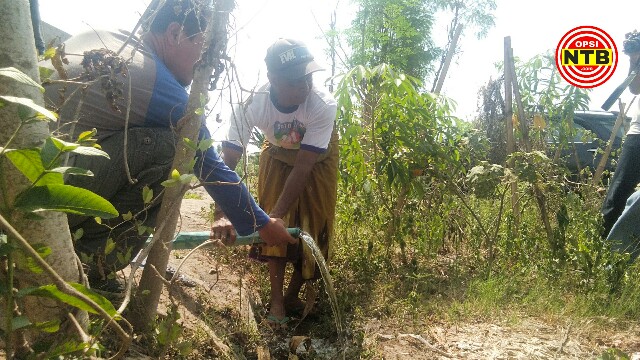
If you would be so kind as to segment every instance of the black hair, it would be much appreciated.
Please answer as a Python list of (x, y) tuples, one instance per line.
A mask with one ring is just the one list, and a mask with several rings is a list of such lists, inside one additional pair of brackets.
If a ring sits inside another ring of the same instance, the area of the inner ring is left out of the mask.
[(154, 33), (161, 33), (165, 31), (171, 23), (175, 22), (181, 24), (185, 32), (188, 36), (192, 36), (205, 30), (206, 26), (206, 19), (200, 12), (200, 3), (196, 0), (167, 0), (162, 8), (158, 10), (149, 30)]

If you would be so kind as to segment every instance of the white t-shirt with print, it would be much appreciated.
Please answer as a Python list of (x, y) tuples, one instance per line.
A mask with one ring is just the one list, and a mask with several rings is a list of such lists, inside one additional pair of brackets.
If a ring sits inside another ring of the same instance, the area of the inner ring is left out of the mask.
[(262, 131), (268, 141), (277, 146), (288, 149), (303, 149), (319, 153), (323, 153), (327, 150), (335, 122), (337, 103), (333, 96), (325, 89), (314, 86), (311, 90), (304, 103), (300, 104), (297, 109), (289, 113), (280, 112), (273, 104), (270, 98), (270, 84), (268, 83), (257, 90), (247, 102), (236, 107), (232, 116), (226, 143), (244, 148), (248, 145), (251, 133), (254, 127)]

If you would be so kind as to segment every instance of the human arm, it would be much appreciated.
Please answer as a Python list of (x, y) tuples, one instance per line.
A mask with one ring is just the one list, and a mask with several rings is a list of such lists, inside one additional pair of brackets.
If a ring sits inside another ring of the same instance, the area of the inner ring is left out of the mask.
[[(262, 240), (269, 245), (278, 245), (296, 241), (288, 233), (283, 223), (271, 218), (257, 205), (238, 175), (225, 164), (212, 147), (199, 154), (195, 169), (196, 175), (205, 183), (204, 187), (209, 194), (220, 207), (236, 230), (239, 235), (249, 235), (256, 231), (260, 233)], [(210, 137), (208, 130), (203, 126), (200, 133), (201, 139)], [(233, 231), (231, 236), (236, 236)]]
[(242, 156), (243, 152), (240, 150), (230, 146), (223, 146), (223, 151), (221, 155), (224, 162), (230, 169), (235, 170), (236, 167), (239, 161)]
[[(220, 203), (216, 202), (214, 209), (214, 221), (211, 228), (211, 237), (215, 239), (222, 239), (227, 245), (236, 241), (236, 233), (233, 225), (226, 216), (222, 208)], [(242, 155), (242, 151), (236, 149), (232, 147), (223, 146), (223, 150), (221, 157), (223, 161), (231, 170), (235, 170), (236, 167)], [(263, 228), (266, 233), (266, 236), (269, 237), (273, 227), (277, 227), (277, 223), (276, 219), (270, 219)], [(283, 225), (285, 224), (280, 220)], [(259, 231), (263, 231), (261, 228)]]
[[(226, 216), (219, 203), (217, 201), (214, 206), (213, 223), (211, 229), (211, 237), (214, 239), (225, 239), (231, 243), (235, 242), (236, 238), (235, 230), (233, 226)], [(223, 161), (231, 170), (235, 170), (238, 162), (243, 152), (232, 148), (228, 148), (223, 145), (223, 150), (221, 157)]]
[[(290, 236), (286, 237), (282, 230), (284, 228), (286, 232), (284, 221), (279, 218), (270, 218), (265, 225), (258, 229), (259, 237), (269, 245), (277, 245), (278, 243), (273, 242), (272, 239), (286, 238), (289, 243), (294, 243), (297, 241)], [(211, 230), (211, 239), (221, 239), (225, 245), (230, 245), (236, 242), (237, 237), (236, 232), (233, 226), (226, 216), (223, 216), (214, 221)]]
[[(635, 52), (630, 54), (629, 53), (630, 72), (634, 70), (637, 72), (640, 71), (640, 52)], [(628, 89), (629, 87), (630, 92), (636, 95), (640, 94), (640, 76), (636, 76), (633, 81), (629, 84)]]
[[(244, 147), (240, 144), (246, 144), (246, 139), (239, 142), (240, 143), (225, 141), (222, 142), (222, 153), (219, 155), (226, 166), (235, 171), (237, 165), (244, 152)], [(248, 136), (247, 134), (250, 130), (251, 126), (247, 124), (241, 114), (243, 114), (241, 105), (237, 105), (233, 113), (238, 114), (238, 118), (234, 117), (231, 121), (231, 125), (229, 131), (234, 138), (242, 138)], [(228, 224), (224, 224), (225, 213), (216, 202), (214, 212), (214, 227), (226, 227), (228, 230)], [(222, 221), (217, 221), (222, 219)]]
[(275, 206), (270, 213), (270, 217), (283, 218), (287, 214), (291, 206), (298, 198), (306, 186), (314, 165), (319, 157), (318, 153), (312, 151), (300, 149), (296, 157), (292, 170), (286, 180), (282, 193), (281, 193)]

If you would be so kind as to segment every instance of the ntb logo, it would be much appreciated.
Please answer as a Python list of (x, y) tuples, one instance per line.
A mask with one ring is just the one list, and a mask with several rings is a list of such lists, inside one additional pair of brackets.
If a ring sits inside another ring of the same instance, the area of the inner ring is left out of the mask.
[(607, 81), (613, 74), (617, 66), (617, 49), (614, 41), (604, 30), (591, 26), (581, 26), (571, 30), (564, 35), (557, 45), (555, 57), (557, 67), (562, 77), (572, 85), (583, 88), (592, 88), (600, 85)]

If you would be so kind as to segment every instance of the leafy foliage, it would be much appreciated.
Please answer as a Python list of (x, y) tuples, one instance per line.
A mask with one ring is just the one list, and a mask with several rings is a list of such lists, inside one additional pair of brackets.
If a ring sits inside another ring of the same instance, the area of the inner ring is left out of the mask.
[[(350, 183), (363, 184), (368, 181), (387, 187), (396, 187), (409, 184), (415, 175), (430, 168), (434, 171), (444, 171), (449, 164), (446, 160), (459, 160), (460, 156), (456, 148), (452, 146), (459, 138), (456, 120), (449, 114), (449, 104), (439, 105), (438, 99), (429, 94), (420, 94), (417, 90), (420, 84), (418, 80), (397, 72), (389, 65), (383, 64), (371, 69), (359, 66), (344, 75), (337, 88), (336, 94), (341, 107), (341, 116), (339, 120), (339, 127), (345, 153), (342, 158), (344, 162), (343, 173)], [(444, 151), (443, 146), (453, 152)], [(436, 158), (440, 161), (430, 161)]]
[[(565, 181), (566, 169), (556, 162), (545, 140), (549, 132), (570, 134), (573, 110), (583, 109), (588, 101), (588, 92), (568, 86), (560, 80), (549, 57), (542, 55), (516, 65), (526, 119), (512, 118), (520, 150), (507, 157), (504, 147), (504, 99), (501, 79), (491, 84), (485, 94), (484, 117), (475, 122), (475, 130), (451, 116), (448, 100), (420, 92), (420, 81), (387, 64), (371, 67), (357, 66), (342, 76), (336, 91), (340, 112), (338, 124), (341, 135), (341, 173), (338, 204), (337, 247), (333, 264), (343, 303), (352, 313), (383, 317), (390, 321), (404, 315), (406, 320), (444, 312), (443, 316), (479, 316), (503, 313), (511, 308), (516, 312), (586, 316), (604, 314), (636, 314), (640, 307), (637, 301), (628, 301), (638, 294), (633, 268), (627, 262), (628, 255), (612, 253), (600, 237), (600, 214), (601, 195), (585, 184), (574, 185)], [(550, 238), (542, 224), (535, 188), (542, 192), (551, 228)], [(531, 128), (532, 152), (523, 151), (520, 120)], [(490, 155), (497, 149), (503, 149), (498, 162)], [(510, 196), (520, 205), (516, 209), (508, 205)], [(513, 166), (506, 167), (507, 159), (512, 159)]]
[(434, 19), (435, 8), (431, 2), (423, 0), (357, 0), (359, 8), (348, 35), (348, 41), (352, 51), (350, 59), (350, 66), (362, 65), (372, 67), (385, 63), (390, 65), (418, 79), (424, 79), (429, 71), (431, 63), (439, 51), (434, 45), (431, 36)]
[[(47, 210), (107, 218), (114, 217), (119, 214), (110, 202), (90, 191), (64, 184), (64, 176), (92, 176), (90, 171), (73, 167), (60, 166), (65, 155), (72, 153), (82, 156), (108, 156), (105, 152), (101, 151), (93, 138), (94, 132), (82, 133), (76, 144), (49, 137), (42, 148), (11, 148), (14, 137), (25, 125), (37, 121), (55, 120), (58, 116), (29, 99), (3, 95), (0, 98), (0, 106), (11, 104), (17, 105), (15, 118), (18, 125), (13, 136), (0, 149), (0, 156), (9, 160), (6, 165), (12, 164), (31, 184), (19, 192), (12, 203), (5, 202), (0, 210), (3, 219), (12, 219), (12, 215), (19, 211), (25, 213), (38, 221), (34, 213)], [(14, 236), (2, 236), (3, 240), (0, 244), (0, 252), (5, 257), (6, 275), (0, 289), (0, 294), (10, 309), (14, 304), (18, 310), (25, 296), (37, 296), (55, 300), (85, 311), (96, 313), (95, 309), (80, 298), (66, 293), (52, 284), (31, 288), (23, 288), (16, 292), (12, 274), (14, 266), (23, 268), (36, 274), (44, 272), (34, 258), (45, 258), (52, 252), (48, 246), (41, 246), (28, 252), (28, 243), (20, 248)], [(31, 328), (46, 332), (58, 332), (61, 324), (53, 322), (34, 324), (25, 316), (11, 317), (11, 311), (5, 314), (11, 323), (11, 329), (4, 334), (5, 343), (11, 343), (14, 331)], [(80, 284), (71, 284), (72, 287), (89, 298), (112, 316), (118, 315), (109, 301)], [(2, 68), (0, 75), (28, 86), (41, 87), (27, 76), (14, 68)], [(47, 349), (48, 353), (62, 355), (87, 349), (91, 344), (74, 342)], [(4, 184), (8, 180), (3, 176), (1, 180)], [(6, 192), (6, 186), (2, 186), (0, 191)], [(8, 195), (3, 194), (2, 198), (6, 200)]]

